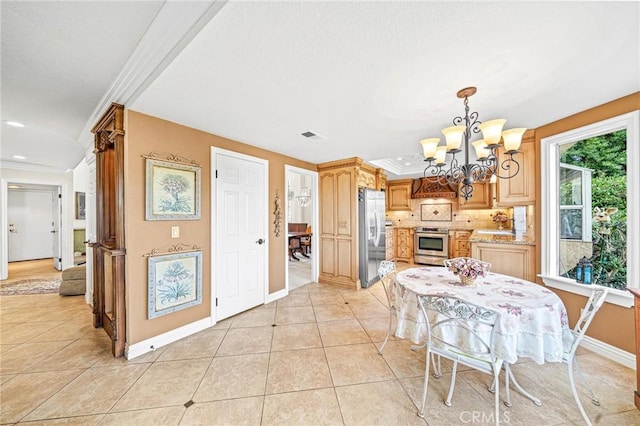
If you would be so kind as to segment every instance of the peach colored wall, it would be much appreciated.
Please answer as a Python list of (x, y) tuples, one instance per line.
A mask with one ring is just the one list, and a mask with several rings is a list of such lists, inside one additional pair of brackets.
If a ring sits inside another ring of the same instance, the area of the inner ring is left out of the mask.
[[(587, 334), (594, 338), (631, 353), (635, 353), (635, 345), (634, 314), (633, 309), (610, 304), (605, 304), (592, 323)], [(541, 139), (636, 110), (640, 110), (640, 92), (635, 93), (543, 126), (536, 129), (536, 143), (539, 149)], [(586, 297), (559, 290), (554, 290), (562, 299), (568, 311), (570, 324), (574, 325), (579, 316), (580, 310), (586, 302)], [(541, 219), (540, 203), (536, 204), (536, 217)], [(538, 185), (536, 192), (536, 199), (540, 200), (540, 186)], [(537, 261), (537, 272), (541, 271), (540, 261)], [(537, 164), (538, 177), (540, 174), (540, 160)], [(541, 230), (540, 219), (538, 219), (536, 228)], [(537, 259), (540, 259), (540, 246), (538, 245)], [(539, 231), (535, 239), (541, 242)]]
[[(127, 343), (130, 345), (210, 316), (211, 284), (211, 251), (210, 166), (211, 146), (269, 160), (269, 193), (268, 197), (269, 225), (269, 251), (268, 255), (269, 275), (269, 292), (273, 293), (284, 288), (286, 258), (284, 236), (274, 237), (273, 206), (276, 188), (282, 197), (286, 194), (285, 175), (285, 164), (316, 171), (315, 165), (252, 146), (133, 111), (127, 109), (125, 119), (125, 223), (127, 258), (126, 286), (127, 326)], [(150, 320), (147, 319), (147, 259), (142, 256), (153, 249), (164, 250), (177, 243), (197, 245), (203, 250), (203, 304)], [(201, 163), (201, 219), (178, 221), (145, 221), (145, 160), (142, 156), (152, 152), (178, 154)], [(180, 226), (180, 238), (171, 238), (171, 226)]]

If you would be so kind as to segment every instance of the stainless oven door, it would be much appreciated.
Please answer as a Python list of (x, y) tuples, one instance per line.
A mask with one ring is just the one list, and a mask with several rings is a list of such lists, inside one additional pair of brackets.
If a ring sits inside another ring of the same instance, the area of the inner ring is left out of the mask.
[(416, 232), (414, 235), (414, 253), (417, 255), (448, 257), (448, 234), (441, 234), (422, 232)]

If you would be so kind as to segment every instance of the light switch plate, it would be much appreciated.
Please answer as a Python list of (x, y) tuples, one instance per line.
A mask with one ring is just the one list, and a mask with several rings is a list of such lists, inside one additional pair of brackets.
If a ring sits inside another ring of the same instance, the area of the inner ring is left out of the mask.
[(174, 238), (179, 238), (179, 234), (180, 234), (179, 230), (179, 226), (172, 226), (171, 231), (171, 237)]

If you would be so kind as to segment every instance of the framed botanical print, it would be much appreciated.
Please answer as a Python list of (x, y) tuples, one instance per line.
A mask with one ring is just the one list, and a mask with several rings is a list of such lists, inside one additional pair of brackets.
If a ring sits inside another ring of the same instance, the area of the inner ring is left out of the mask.
[(166, 254), (148, 257), (148, 318), (151, 319), (197, 305), (202, 304), (202, 251), (191, 251), (180, 253)]
[(86, 220), (86, 199), (85, 192), (75, 192), (75, 218), (78, 220)]
[(196, 220), (200, 218), (201, 167), (156, 159), (146, 158), (146, 220)]

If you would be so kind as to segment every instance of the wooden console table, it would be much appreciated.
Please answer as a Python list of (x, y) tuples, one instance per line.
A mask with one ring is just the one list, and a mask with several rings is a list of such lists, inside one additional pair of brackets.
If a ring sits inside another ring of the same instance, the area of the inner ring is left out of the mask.
[(634, 396), (635, 406), (640, 410), (640, 290), (627, 288), (634, 296), (635, 327), (636, 351), (636, 377), (637, 375), (636, 389), (634, 392)]

